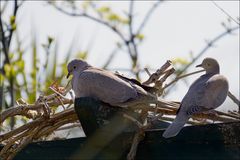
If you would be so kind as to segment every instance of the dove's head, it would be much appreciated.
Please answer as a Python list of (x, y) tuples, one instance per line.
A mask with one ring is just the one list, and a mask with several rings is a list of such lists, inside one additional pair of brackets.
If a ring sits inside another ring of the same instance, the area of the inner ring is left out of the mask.
[(206, 73), (215, 73), (215, 74), (219, 73), (220, 67), (219, 69), (219, 65), (217, 61), (218, 60), (216, 60), (212, 58), (205, 58), (200, 65), (195, 66), (197, 67), (201, 67), (205, 69), (206, 71)]
[(67, 79), (72, 73), (73, 75), (79, 73), (85, 69), (90, 66), (88, 63), (82, 60), (78, 59), (75, 59), (73, 60), (69, 63), (67, 67), (68, 71)]

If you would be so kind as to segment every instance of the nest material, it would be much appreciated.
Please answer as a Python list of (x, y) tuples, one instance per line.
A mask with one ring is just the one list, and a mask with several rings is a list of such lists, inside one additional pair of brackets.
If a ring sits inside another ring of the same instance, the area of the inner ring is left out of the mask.
[[(79, 127), (79, 124), (77, 116), (73, 107), (70, 107), (73, 103), (73, 97), (69, 87), (65, 88), (59, 87), (55, 82), (49, 87), (55, 94), (47, 95), (41, 95), (34, 104), (29, 104), (22, 99), (18, 100), (16, 106), (2, 112), (0, 118), (1, 125), (7, 118), (16, 116), (17, 115), (24, 116), (32, 120), (25, 124), (6, 133), (0, 135), (0, 143), (4, 144), (4, 146), (0, 153), (0, 157), (4, 159), (13, 159), (15, 155), (27, 145), (32, 142), (41, 140), (58, 130), (69, 129), (75, 127)], [(138, 144), (144, 137), (145, 130), (151, 127), (154, 121), (160, 120), (171, 121), (175, 118), (168, 117), (175, 115), (179, 106), (180, 102), (165, 101), (161, 100), (157, 105), (152, 105), (148, 104), (139, 106), (132, 106), (128, 108), (141, 114), (141, 121), (127, 114), (123, 114), (124, 117), (134, 122), (139, 129), (136, 133), (133, 139), (132, 146), (126, 159), (134, 159)], [(138, 82), (142, 85), (147, 86), (152, 85), (156, 89), (148, 90), (158, 97), (162, 95), (165, 89), (180, 79), (196, 73), (203, 72), (201, 71), (194, 72), (183, 76), (177, 77), (171, 82), (167, 84), (164, 84), (167, 78), (174, 73), (174, 69), (172, 66), (171, 61), (167, 61), (162, 67), (152, 74), (146, 69), (147, 73), (149, 73), (149, 79), (142, 83)], [(212, 121), (227, 122), (240, 120), (240, 116), (237, 112), (225, 113), (216, 111), (215, 114), (209, 113), (196, 114), (187, 122), (190, 124), (204, 124), (209, 123)], [(50, 108), (54, 106), (61, 106), (63, 107), (62, 111), (55, 112)], [(66, 98), (66, 93), (70, 93), (72, 98)], [(146, 121), (151, 114), (151, 120)], [(65, 125), (67, 124), (73, 124), (66, 127)], [(234, 97), (231, 93), (231, 97)]]

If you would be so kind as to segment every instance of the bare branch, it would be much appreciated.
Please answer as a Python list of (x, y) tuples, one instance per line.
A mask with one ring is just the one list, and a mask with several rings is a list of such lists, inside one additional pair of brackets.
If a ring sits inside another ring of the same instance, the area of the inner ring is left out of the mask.
[[(19, 7), (18, 2), (18, 0), (15, 0), (14, 3), (13, 16), (16, 17), (17, 11)], [(13, 28), (11, 28), (10, 31), (9, 38), (7, 44), (8, 51), (9, 51), (10, 43), (11, 43), (12, 35), (15, 29)], [(14, 22), (15, 24), (15, 19)]]
[(108, 67), (111, 62), (118, 52), (119, 48), (115, 48), (111, 53), (107, 60), (103, 66), (102, 68), (105, 69)]
[(102, 20), (89, 15), (90, 14), (84, 13), (71, 13), (55, 5), (51, 5), (59, 11), (67, 15), (74, 17), (82, 17), (87, 18), (96, 22), (105, 26), (111, 30), (118, 35), (121, 39), (121, 40), (126, 41), (126, 38), (124, 36), (117, 28)]
[(5, 42), (7, 42), (5, 34), (3, 27), (2, 18), (2, 13), (0, 16), (0, 27), (1, 37), (1, 41), (3, 48), (3, 52), (5, 56), (5, 61), (8, 63), (10, 63), (10, 60), (9, 59), (7, 45), (6, 47), (7, 43)]
[(138, 144), (143, 140), (145, 136), (145, 131), (143, 130), (138, 131), (137, 133), (135, 133), (131, 147), (130, 151), (127, 156), (127, 160), (134, 160), (136, 155)]
[(149, 85), (149, 84), (157, 82), (158, 79), (163, 75), (164, 71), (166, 71), (172, 64), (172, 62), (168, 60), (169, 61), (165, 62), (165, 64), (159, 69), (154, 73), (150, 75), (149, 79), (142, 83), (145, 85)]
[(62, 127), (56, 130), (57, 131), (66, 130), (71, 129), (77, 127), (79, 127), (77, 128), (81, 127), (80, 123), (76, 123), (74, 124)]
[[(185, 69), (180, 70), (182, 71), (178, 73), (177, 76), (181, 75), (183, 73), (191, 66), (196, 62), (194, 61), (197, 61), (206, 51), (212, 47), (212, 45), (222, 38), (227, 35), (229, 35), (229, 33), (231, 33), (240, 28), (239, 27), (239, 26), (236, 27), (227, 29), (226, 31), (220, 34), (214, 38), (210, 41), (209, 42), (197, 55), (188, 65), (183, 68)], [(210, 43), (211, 45), (209, 45)]]
[(235, 103), (238, 105), (239, 109), (238, 113), (239, 112), (240, 114), (240, 102), (229, 90), (228, 95), (228, 97)]
[(175, 79), (168, 84), (163, 87), (163, 89), (166, 89), (167, 88), (178, 81), (179, 80), (181, 79), (189, 76), (195, 74), (206, 71), (204, 70), (198, 70), (200, 71), (196, 71), (191, 73), (176, 77)]
[[(22, 115), (27, 117), (30, 118), (34, 118), (34, 115), (31, 114), (33, 113), (28, 111), (33, 110), (37, 110), (45, 106), (43, 102), (41, 103), (31, 104), (27, 104), (14, 107), (12, 107), (4, 111), (0, 114), (0, 124), (3, 123), (6, 118), (11, 117), (18, 115)], [(51, 95), (47, 97), (49, 107), (50, 106), (57, 106), (62, 104), (67, 104), (72, 103), (72, 100), (68, 99), (64, 99), (63, 98), (62, 103), (58, 100), (57, 99), (53, 100), (51, 100), (51, 99), (53, 95)]]
[[(128, 16), (129, 20), (129, 35), (132, 36), (133, 34), (133, 25), (132, 27), (133, 23), (133, 16), (134, 2), (135, 1), (131, 0), (130, 3), (129, 8), (129, 12)], [(132, 38), (131, 36), (130, 39)]]
[(160, 3), (164, 1), (158, 0), (159, 1), (155, 2), (155, 5), (154, 3), (150, 9), (149, 9), (142, 22), (136, 33), (136, 35), (140, 34), (142, 30), (143, 29), (150, 18), (152, 14), (160, 4)]
[(211, 0), (214, 5), (219, 9), (232, 20), (237, 24), (240, 25), (239, 21), (238, 23), (237, 21), (238, 20), (236, 20), (228, 13), (215, 2), (216, 1)]

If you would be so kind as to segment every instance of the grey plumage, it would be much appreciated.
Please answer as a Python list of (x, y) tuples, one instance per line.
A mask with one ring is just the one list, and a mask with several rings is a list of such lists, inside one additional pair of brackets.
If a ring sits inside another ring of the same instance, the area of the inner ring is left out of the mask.
[(188, 91), (184, 97), (181, 103), (180, 107), (177, 112), (177, 115), (175, 119), (172, 123), (166, 130), (163, 134), (163, 137), (167, 138), (175, 136), (178, 134), (184, 125), (193, 114), (211, 110), (216, 108), (220, 106), (225, 100), (227, 96), (229, 85), (228, 87), (228, 82), (226, 78), (222, 75), (218, 74), (220, 70), (218, 62), (215, 59), (211, 58), (205, 58), (202, 63), (196, 67), (203, 67), (206, 71), (206, 73), (197, 79), (190, 87)]
[[(146, 91), (143, 86), (139, 83), (139, 84), (135, 81), (119, 75), (117, 75), (109, 71), (93, 67), (86, 62), (82, 60), (72, 60), (68, 65), (68, 69), (69, 75), (72, 74), (73, 76), (72, 83), (72, 87), (74, 91), (77, 98), (82, 97), (93, 97), (111, 105), (124, 107), (126, 103), (132, 101), (141, 103), (146, 100), (153, 100), (157, 98)], [(146, 86), (146, 90), (151, 88)]]

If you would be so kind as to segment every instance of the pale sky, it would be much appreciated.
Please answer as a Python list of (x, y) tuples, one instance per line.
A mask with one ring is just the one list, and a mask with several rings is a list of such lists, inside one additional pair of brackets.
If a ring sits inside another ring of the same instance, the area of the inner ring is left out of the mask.
[[(188, 58), (191, 50), (195, 56), (206, 44), (204, 39), (212, 39), (224, 31), (224, 29), (221, 25), (221, 21), (227, 22), (227, 16), (210, 1), (197, 1), (193, 2), (179, 1), (169, 1), (161, 4), (157, 10), (153, 14), (151, 18), (143, 31), (145, 38), (143, 45), (139, 48), (141, 69), (148, 65), (151, 68), (159, 68), (166, 60), (179, 57)], [(75, 46), (74, 51), (87, 49), (89, 42), (94, 39), (90, 49), (90, 54), (88, 58), (88, 62), (95, 66), (99, 67), (103, 65), (118, 40), (117, 36), (103, 26), (99, 25), (92, 21), (84, 18), (75, 18), (64, 15), (52, 7), (42, 1), (34, 2), (27, 1), (20, 9), (17, 19), (19, 23), (18, 30), (20, 35), (20, 39), (26, 38), (24, 43), (26, 46), (30, 44), (32, 34), (36, 35), (39, 45), (47, 42), (48, 35), (58, 39), (59, 45), (59, 51), (58, 55), (59, 61), (63, 60), (68, 48), (71, 44), (73, 38), (75, 37)], [(198, 63), (205, 57), (214, 57), (219, 61), (221, 68), (221, 73), (229, 79), (230, 87), (230, 91), (239, 98), (239, 30), (236, 30), (234, 36), (228, 35), (216, 43), (217, 48), (212, 48), (206, 52), (194, 66)], [(239, 1), (217, 1), (215, 2), (231, 15), (235, 20), (239, 15)], [(178, 82), (180, 84), (177, 89), (170, 94), (167, 99), (172, 100), (181, 101), (189, 86), (198, 75), (189, 78), (189, 84)], [(134, 12), (137, 17), (135, 24), (139, 24), (146, 12), (153, 2), (141, 1), (137, 1)], [(111, 64), (110, 68), (129, 68), (130, 61), (126, 53), (119, 53)], [(103, 1), (101, 5), (108, 5), (119, 12), (123, 10), (128, 10), (128, 1), (119, 2), (113, 2)], [(220, 109), (225, 110), (231, 108), (238, 108), (228, 99)], [(197, 70), (193, 67), (190, 67), (189, 72)], [(147, 78), (146, 74), (142, 75), (143, 80)], [(233, 21), (231, 26), (238, 26)], [(44, 54), (41, 48), (39, 54)]]

